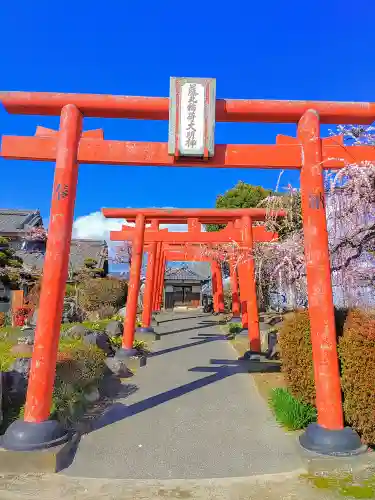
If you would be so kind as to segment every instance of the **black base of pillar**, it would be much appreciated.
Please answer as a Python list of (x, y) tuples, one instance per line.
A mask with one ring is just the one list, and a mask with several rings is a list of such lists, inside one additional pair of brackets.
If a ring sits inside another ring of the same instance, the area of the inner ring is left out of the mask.
[(141, 333), (154, 333), (154, 329), (151, 327), (140, 327), (136, 329), (136, 332)]
[(1, 439), (0, 444), (4, 449), (14, 451), (30, 451), (47, 449), (61, 445), (69, 441), (71, 436), (57, 420), (49, 420), (37, 423), (30, 422), (26, 422), (22, 420), (16, 420), (10, 425)]
[(249, 350), (245, 352), (242, 359), (247, 360), (257, 361), (261, 361), (261, 353)]
[(114, 357), (121, 360), (137, 356), (138, 355), (138, 351), (135, 349), (129, 349), (121, 348), (117, 350), (115, 355)]
[(242, 320), (240, 316), (232, 316), (231, 320), (230, 318), (230, 323), (234, 323), (238, 324), (242, 323)]
[(321, 455), (338, 456), (351, 456), (360, 454), (366, 451), (367, 447), (362, 444), (359, 436), (350, 426), (340, 430), (331, 430), (323, 427), (316, 423), (311, 423), (299, 439), (301, 445), (304, 449)]

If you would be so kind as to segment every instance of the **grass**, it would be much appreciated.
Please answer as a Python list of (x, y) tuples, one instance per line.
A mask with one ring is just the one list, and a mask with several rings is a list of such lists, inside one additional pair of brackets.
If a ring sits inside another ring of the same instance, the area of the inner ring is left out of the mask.
[(283, 388), (276, 388), (271, 391), (269, 399), (269, 404), (273, 412), (278, 423), (287, 429), (293, 431), (303, 429), (316, 420), (316, 409), (312, 406), (301, 402), (291, 395), (287, 389)]
[(375, 475), (372, 474), (365, 478), (355, 478), (349, 474), (350, 475), (338, 476), (325, 476), (306, 475), (302, 476), (315, 486), (317, 488), (323, 490), (329, 490), (338, 493), (341, 497), (359, 499), (375, 499)]

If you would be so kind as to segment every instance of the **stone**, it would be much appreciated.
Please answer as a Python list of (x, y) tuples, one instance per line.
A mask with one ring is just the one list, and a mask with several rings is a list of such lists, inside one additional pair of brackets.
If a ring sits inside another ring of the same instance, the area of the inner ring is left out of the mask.
[(79, 325), (74, 325), (70, 328), (64, 332), (64, 336), (71, 337), (76, 339), (83, 338), (88, 332), (86, 328), (81, 324), (77, 324)]
[(22, 397), (26, 394), (27, 386), (27, 382), (30, 370), (31, 362), (31, 358), (20, 357), (16, 359), (7, 372), (4, 373), (5, 377), (6, 386), (10, 393), (16, 394), (17, 396)]
[(15, 345), (10, 349), (11, 354), (21, 357), (31, 356), (33, 352), (33, 344), (25, 343), (19, 343)]
[(124, 307), (120, 309), (117, 313), (117, 315), (118, 315), (123, 318), (126, 316), (126, 307)]
[(35, 332), (31, 332), (27, 331), (25, 336), (19, 337), (17, 340), (17, 344), (33, 345), (34, 343), (35, 336)]
[(99, 400), (100, 398), (100, 394), (98, 389), (96, 388), (92, 388), (91, 390), (86, 392), (84, 395), (85, 400), (90, 403), (93, 403)]
[(128, 368), (124, 361), (113, 357), (111, 358), (106, 358), (105, 362), (110, 371), (115, 375), (120, 378), (125, 378), (131, 375), (131, 373)]
[(268, 323), (272, 326), (273, 326), (278, 323), (282, 322), (282, 320), (283, 320), (281, 316), (274, 316), (274, 317), (270, 319)]
[(82, 312), (74, 299), (70, 297), (66, 297), (64, 300), (62, 319), (62, 323), (67, 323), (78, 322), (82, 320)]
[(85, 344), (92, 345), (96, 345), (100, 349), (104, 351), (107, 356), (114, 356), (115, 352), (112, 346), (109, 338), (107, 334), (103, 332), (92, 332), (82, 337)]
[(20, 357), (15, 360), (10, 367), (9, 371), (14, 371), (18, 373), (19, 373), (27, 378), (29, 374), (31, 362), (31, 358)]
[(110, 321), (106, 327), (106, 334), (110, 337), (121, 337), (123, 334), (123, 324), (119, 321)]

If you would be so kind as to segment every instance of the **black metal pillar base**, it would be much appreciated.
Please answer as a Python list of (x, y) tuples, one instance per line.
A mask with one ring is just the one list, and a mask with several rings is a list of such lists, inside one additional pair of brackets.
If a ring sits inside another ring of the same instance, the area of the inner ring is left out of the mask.
[(151, 327), (138, 327), (136, 330), (136, 332), (141, 333), (154, 333), (154, 329)]
[(246, 360), (257, 361), (261, 361), (261, 353), (249, 350), (245, 352), (242, 359)]
[(138, 353), (137, 349), (129, 349), (121, 348), (117, 350), (115, 355), (114, 358), (116, 359), (123, 360), (129, 358), (134, 357), (138, 355)]
[(47, 449), (59, 446), (69, 441), (71, 436), (57, 420), (49, 420), (36, 423), (32, 422), (26, 422), (23, 420), (16, 420), (10, 425), (1, 439), (0, 444), (4, 449), (14, 451), (30, 451)]
[(331, 430), (323, 427), (316, 423), (311, 423), (299, 439), (301, 445), (305, 450), (322, 455), (337, 456), (349, 456), (358, 455), (366, 451), (367, 447), (362, 444), (359, 436), (350, 426), (340, 430)]
[(231, 320), (230, 318), (230, 323), (234, 323), (238, 324), (242, 323), (242, 320), (240, 316), (232, 316)]

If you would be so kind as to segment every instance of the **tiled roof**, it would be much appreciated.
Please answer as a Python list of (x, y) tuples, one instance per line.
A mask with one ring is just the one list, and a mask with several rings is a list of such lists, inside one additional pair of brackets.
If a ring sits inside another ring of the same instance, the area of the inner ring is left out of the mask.
[(206, 278), (196, 273), (186, 266), (187, 267), (175, 268), (168, 268), (165, 273), (165, 280), (186, 281), (205, 281)]
[(39, 210), (28, 210), (6, 209), (0, 209), (0, 233), (11, 233), (22, 232), (26, 230), (27, 228), (39, 226), (43, 224), (42, 218), (40, 214)]
[(104, 268), (104, 262), (108, 260), (108, 247), (106, 242), (102, 240), (93, 240), (73, 239), (71, 243), (70, 256), (70, 262), (74, 269), (79, 269), (83, 267), (85, 259), (91, 258), (97, 260), (97, 268)]
[[(105, 263), (108, 259), (108, 250), (106, 241), (90, 240), (83, 240), (73, 239), (71, 243), (70, 254), (70, 264), (76, 272), (84, 266), (84, 260), (89, 258), (96, 259), (98, 268), (105, 268)], [(39, 252), (29, 252), (22, 250), (20, 250), (15, 253), (22, 259), (25, 266), (26, 267), (33, 269), (41, 270), (44, 262), (44, 254)]]

